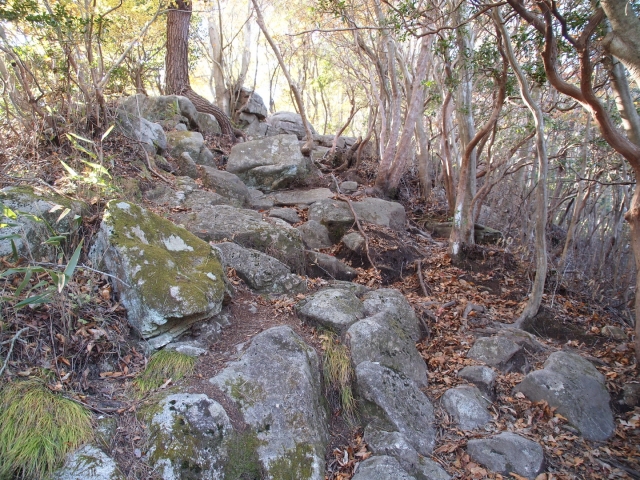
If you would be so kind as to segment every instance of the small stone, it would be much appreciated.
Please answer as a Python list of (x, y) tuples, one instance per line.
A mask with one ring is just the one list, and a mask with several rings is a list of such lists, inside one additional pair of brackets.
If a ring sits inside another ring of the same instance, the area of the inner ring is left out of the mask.
[(305, 246), (310, 249), (316, 249), (327, 248), (332, 245), (327, 228), (323, 225), (316, 221), (311, 220), (297, 227), (296, 227), (300, 232)]
[(491, 438), (469, 440), (467, 450), (470, 457), (497, 473), (508, 474), (512, 472), (533, 480), (543, 470), (544, 462), (544, 454), (541, 446), (537, 443), (515, 434), (505, 432)]
[(346, 181), (341, 183), (340, 188), (343, 193), (350, 194), (356, 192), (358, 188), (358, 183), (354, 181)]
[(602, 335), (606, 336), (615, 340), (622, 341), (627, 340), (628, 338), (625, 330), (619, 327), (607, 325), (602, 328), (601, 331)]
[(356, 232), (351, 232), (342, 237), (342, 241), (345, 246), (351, 251), (355, 253), (362, 253), (364, 249), (365, 243), (365, 239), (360, 233)]
[(457, 375), (462, 378), (474, 384), (485, 394), (491, 399), (495, 398), (495, 383), (497, 375), (494, 370), (486, 366), (467, 366), (460, 370)]
[(466, 430), (472, 430), (485, 425), (493, 419), (487, 409), (491, 403), (488, 399), (484, 398), (482, 393), (476, 386), (460, 386), (447, 390), (443, 395), (441, 400), (444, 408), (454, 419), (461, 429)]
[(510, 372), (519, 371), (526, 366), (526, 359), (522, 347), (515, 342), (505, 337), (499, 336), (483, 337), (477, 339), (472, 347), (467, 354), (467, 357), (480, 361), (497, 368), (504, 372)]

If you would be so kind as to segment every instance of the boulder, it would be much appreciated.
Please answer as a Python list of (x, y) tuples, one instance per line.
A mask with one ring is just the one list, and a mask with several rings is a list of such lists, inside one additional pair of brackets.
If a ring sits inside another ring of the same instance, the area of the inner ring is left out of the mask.
[(451, 477), (446, 472), (437, 462), (418, 454), (416, 450), (412, 447), (404, 436), (398, 432), (389, 432), (370, 426), (365, 429), (364, 439), (370, 451), (376, 456), (381, 456), (385, 455), (395, 458), (403, 469), (418, 480), (450, 480)]
[[(88, 214), (89, 210), (87, 205), (82, 202), (59, 195), (47, 190), (43, 190), (26, 186), (12, 186), (0, 190), (0, 203), (12, 211), (15, 217), (6, 210), (0, 218), (0, 222), (8, 225), (0, 229), (0, 233), (4, 238), (0, 243), (0, 257), (12, 255), (12, 240), (19, 255), (36, 261), (57, 262), (55, 247), (44, 242), (52, 236), (64, 233), (71, 235), (76, 234), (82, 223), (81, 217)], [(51, 226), (55, 233), (48, 230), (47, 225)]]
[(249, 191), (245, 184), (235, 175), (226, 171), (218, 170), (217, 168), (206, 166), (202, 166), (199, 170), (203, 185), (224, 197), (228, 198), (233, 203), (229, 203), (235, 206), (241, 207), (248, 203), (249, 199)]
[(92, 445), (85, 445), (70, 455), (64, 467), (53, 473), (52, 478), (55, 480), (84, 480), (88, 479), (97, 480), (123, 480), (127, 477), (121, 473), (114, 460), (100, 449)]
[(238, 407), (250, 429), (257, 437), (255, 449), (266, 478), (277, 479), (293, 478), (301, 480), (323, 480), (325, 471), (325, 449), (328, 441), (327, 414), (323, 405), (320, 372), (320, 361), (314, 349), (310, 347), (287, 325), (269, 329), (255, 336), (252, 342), (239, 361), (231, 363), (218, 375), (211, 379), (212, 383), (225, 392)]
[(297, 213), (294, 209), (288, 208), (274, 208), (270, 210), (269, 215), (271, 217), (279, 218), (291, 224), (295, 224), (300, 222), (301, 220)]
[(198, 166), (197, 165), (188, 152), (184, 151), (178, 156), (174, 158), (174, 160), (178, 166), (178, 171), (181, 176), (187, 176), (194, 179), (199, 178)]
[(462, 430), (472, 430), (485, 425), (493, 419), (487, 408), (492, 404), (489, 400), (483, 396), (482, 392), (475, 386), (460, 386), (454, 388), (448, 389), (441, 398), (442, 404), (446, 411), (450, 414)]
[(229, 418), (221, 405), (204, 394), (179, 393), (170, 395), (160, 401), (157, 413), (153, 414), (150, 420), (148, 430), (149, 437), (148, 441), (149, 447), (145, 458), (161, 478), (200, 479), (212, 479), (222, 478), (227, 457), (225, 441), (233, 431)]
[(138, 94), (126, 98), (120, 102), (119, 110), (123, 111), (130, 115), (140, 117), (163, 126), (165, 130), (173, 130), (177, 125), (181, 123), (192, 129), (197, 129), (203, 133), (209, 133), (207, 130), (212, 119), (202, 119), (201, 115), (196, 109), (192, 102), (187, 98), (183, 96), (172, 95), (166, 96), (147, 96), (142, 94)]
[(213, 115), (207, 113), (197, 112), (196, 117), (197, 128), (199, 132), (203, 134), (203, 136), (221, 135), (221, 129), (219, 123)]
[[(322, 135), (315, 134), (313, 137), (314, 143), (319, 146), (327, 148), (331, 148), (335, 137), (334, 135)], [(344, 137), (339, 137), (336, 144), (336, 148), (341, 148), (339, 149), (345, 148), (346, 145)]]
[(277, 294), (306, 292), (307, 288), (304, 279), (291, 273), (288, 267), (277, 259), (256, 250), (244, 248), (234, 243), (226, 242), (214, 245), (220, 251), (223, 263), (227, 267), (232, 267), (243, 281), (253, 290), (259, 293), (270, 293)]
[(327, 228), (323, 225), (315, 221), (311, 220), (297, 227), (296, 227), (300, 232), (304, 245), (309, 249), (319, 249), (331, 247), (332, 243), (329, 237)]
[(249, 207), (259, 210), (268, 210), (274, 206), (274, 199), (272, 195), (266, 195), (258, 189), (249, 186)]
[(356, 376), (357, 393), (363, 404), (363, 413), (367, 424), (371, 424), (388, 431), (397, 431), (403, 435), (411, 445), (420, 455), (427, 456), (432, 452), (435, 443), (434, 412), (432, 404), (426, 396), (412, 380), (399, 374), (388, 368), (372, 362), (364, 361), (355, 368)]
[[(366, 198), (361, 201), (352, 203), (355, 212), (361, 222), (366, 222), (398, 230), (404, 230), (406, 218), (404, 207), (398, 203), (375, 198)], [(313, 203), (309, 210), (309, 220), (314, 220), (326, 226), (329, 230), (331, 239), (337, 243), (342, 237), (355, 223), (355, 219), (347, 203), (337, 200), (328, 199)]]
[(340, 189), (343, 193), (348, 194), (354, 193), (357, 191), (358, 187), (358, 183), (354, 181), (345, 181), (340, 184)]
[(319, 201), (330, 198), (334, 195), (329, 188), (314, 188), (316, 189), (304, 190), (295, 190), (283, 192), (278, 192), (273, 195), (275, 205), (284, 206), (309, 205)]
[(296, 305), (296, 310), (300, 319), (312, 325), (328, 329), (341, 335), (353, 324), (364, 317), (363, 305), (356, 295), (348, 290), (329, 288), (320, 291), (308, 296)]
[(542, 447), (537, 443), (513, 433), (505, 432), (490, 438), (474, 439), (469, 440), (467, 446), (467, 452), (471, 458), (495, 472), (508, 475), (512, 472), (526, 478), (534, 479), (543, 471), (544, 463), (544, 455)]
[(504, 372), (525, 371), (528, 365), (523, 349), (520, 345), (509, 338), (502, 336), (494, 336), (490, 337), (482, 337), (477, 339), (472, 347), (467, 353), (467, 357), (483, 362)]
[(303, 246), (299, 231), (289, 226), (285, 227), (273, 224), (263, 220), (260, 213), (250, 210), (237, 208), (225, 205), (217, 205), (204, 207), (197, 211), (176, 213), (172, 218), (199, 237), (207, 241), (219, 242), (224, 241), (233, 241), (246, 248), (252, 248), (274, 257), (286, 264), (295, 272), (302, 272), (305, 264), (305, 259)]
[(461, 369), (458, 373), (458, 377), (465, 379), (476, 386), (490, 399), (495, 399), (496, 389), (495, 384), (497, 375), (494, 370), (486, 366), (468, 366)]
[(164, 131), (161, 125), (152, 122), (144, 118), (137, 116), (128, 114), (122, 110), (118, 110), (117, 115), (117, 125), (124, 135), (140, 143), (149, 154), (154, 155), (157, 153), (163, 153), (167, 148), (167, 139)]
[(549, 406), (557, 408), (557, 412), (565, 417), (587, 440), (604, 441), (611, 437), (615, 430), (613, 415), (609, 404), (610, 397), (605, 384), (604, 376), (587, 360), (575, 353), (561, 351), (552, 353), (544, 364), (544, 368), (533, 372), (527, 375), (520, 384), (515, 387), (515, 391), (521, 392), (528, 398), (534, 402), (544, 400), (548, 402)]
[(402, 331), (410, 339), (415, 343), (421, 338), (418, 319), (412, 307), (402, 293), (394, 289), (379, 289), (366, 293), (363, 298), (363, 302), (366, 316), (370, 317), (382, 312), (388, 313), (387, 321), (389, 321), (393, 328)]
[(258, 120), (265, 120), (268, 114), (268, 111), (261, 96), (254, 91), (244, 87), (237, 93), (236, 106), (236, 110), (240, 111), (240, 112), (256, 116)]
[(394, 457), (384, 456), (373, 456), (360, 463), (356, 472), (351, 480), (387, 480), (391, 479), (398, 480), (416, 480), (414, 476), (409, 475), (400, 465)]
[(213, 155), (204, 144), (204, 139), (201, 133), (190, 131), (171, 131), (166, 134), (167, 138), (167, 148), (173, 157), (178, 157), (184, 152), (188, 153), (191, 159), (198, 165), (206, 165), (212, 167), (216, 166)]
[(283, 189), (289, 187), (292, 183), (302, 181), (308, 177), (312, 171), (312, 167), (308, 159), (302, 155), (297, 138), (293, 135), (280, 135), (237, 144), (232, 148), (228, 158), (227, 171), (238, 175), (247, 185), (267, 191)]
[(343, 236), (341, 240), (344, 245), (351, 251), (358, 254), (363, 253), (365, 249), (365, 239), (360, 233), (356, 232), (352, 232)]
[(168, 343), (194, 323), (217, 314), (221, 311), (225, 290), (223, 269), (218, 256), (207, 243), (167, 220), (131, 203), (112, 200), (107, 205), (97, 238), (90, 255), (95, 266), (99, 266), (115, 277), (114, 286), (120, 296), (120, 300), (127, 310), (129, 322), (143, 338), (149, 339), (152, 347), (157, 348)]
[[(282, 112), (277, 112), (267, 118), (267, 123), (272, 127), (273, 127), (278, 134), (292, 134), (296, 136), (299, 141), (305, 138), (306, 134), (305, 128), (300, 115), (292, 112), (280, 111)], [(316, 133), (315, 129), (309, 124), (312, 134)]]
[(353, 280), (357, 275), (357, 271), (344, 263), (335, 257), (327, 254), (307, 250), (305, 253), (307, 261), (306, 266), (307, 275), (311, 277), (316, 277), (340, 280)]
[(427, 369), (426, 364), (416, 349), (414, 341), (402, 330), (397, 328), (394, 318), (387, 312), (382, 312), (357, 322), (348, 329), (347, 334), (353, 364), (357, 365), (365, 361), (374, 362), (391, 369), (413, 380), (419, 388), (427, 387)]
[[(237, 202), (214, 192), (201, 189), (192, 177), (184, 176), (175, 178), (175, 190), (166, 184), (161, 184), (145, 193), (144, 199), (154, 204), (179, 210), (189, 209), (196, 212), (209, 206), (220, 205), (226, 205)], [(171, 220), (177, 220), (180, 214), (170, 215)], [(183, 220), (179, 219), (178, 224)]]

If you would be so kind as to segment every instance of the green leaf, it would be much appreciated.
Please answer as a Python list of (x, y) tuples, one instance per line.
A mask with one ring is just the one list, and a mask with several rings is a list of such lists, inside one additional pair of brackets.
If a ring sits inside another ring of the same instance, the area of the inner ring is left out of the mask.
[(56, 221), (57, 224), (71, 212), (71, 209), (69, 208), (65, 208), (60, 215)]
[(79, 177), (78, 173), (72, 168), (67, 164), (63, 161), (61, 159), (60, 161), (63, 166), (72, 177)]
[(104, 141), (108, 136), (111, 132), (115, 126), (115, 124), (112, 124), (102, 136), (101, 139), (101, 141)]
[[(67, 137), (73, 137), (79, 140), (92, 144), (94, 143), (92, 140), (88, 139), (73, 133), (66, 133)], [(71, 138), (68, 139), (72, 140)]]
[(2, 213), (2, 216), (9, 218), (14, 220), (17, 219), (17, 214), (11, 209), (5, 205), (1, 202), (0, 203), (0, 209)]
[(12, 234), (10, 235), (0, 236), (0, 240), (11, 240), (20, 239), (21, 237), (20, 235), (16, 234)]
[(59, 236), (53, 236), (48, 238), (46, 241), (42, 242), (44, 244), (58, 246), (62, 243), (61, 242), (66, 240), (66, 237), (62, 235), (57, 235)]
[(0, 278), (6, 277), (15, 274), (19, 274), (26, 273), (31, 270), (34, 273), (42, 273), (46, 271), (43, 267), (29, 266), (31, 267), (25, 267), (11, 268), (4, 271), (5, 272), (0, 272)]
[(79, 244), (76, 248), (70, 260), (65, 269), (64, 274), (69, 280), (74, 272), (76, 268), (82, 249), (83, 243), (82, 239)]
[(28, 298), (20, 302), (15, 305), (15, 309), (19, 309), (26, 306), (31, 305), (43, 304), (49, 302), (52, 294), (52, 290), (48, 290), (42, 293)]
[(30, 271), (26, 272), (25, 276), (23, 280), (18, 287), (15, 292), (16, 297), (20, 295), (24, 289), (29, 283), (31, 279), (33, 272), (31, 269)]
[(85, 161), (87, 160), (82, 160), (82, 162), (88, 165), (95, 170), (102, 174), (107, 176), (111, 179), (111, 176), (106, 168), (99, 164), (93, 162)]

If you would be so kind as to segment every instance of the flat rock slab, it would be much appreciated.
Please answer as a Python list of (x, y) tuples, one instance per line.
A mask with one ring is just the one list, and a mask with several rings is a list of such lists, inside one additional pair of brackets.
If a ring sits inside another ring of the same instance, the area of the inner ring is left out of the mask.
[(379, 289), (366, 293), (363, 297), (363, 302), (366, 316), (370, 317), (382, 312), (388, 313), (393, 326), (398, 328), (406, 334), (412, 341), (416, 342), (421, 338), (419, 323), (415, 312), (404, 295), (396, 289)]
[(356, 372), (357, 392), (363, 403), (364, 414), (369, 423), (386, 430), (397, 431), (401, 433), (420, 455), (427, 456), (432, 452), (435, 443), (434, 412), (431, 402), (412, 380), (397, 373), (387, 367), (371, 362), (365, 361), (356, 366)]
[(204, 240), (216, 242), (225, 241), (232, 241), (241, 245), (246, 248), (251, 248), (267, 254), (280, 260), (296, 272), (302, 271), (305, 264), (304, 250), (299, 231), (288, 225), (283, 226), (265, 221), (259, 212), (225, 205), (206, 206), (198, 211), (186, 213), (180, 213), (173, 216), (174, 221), (183, 225), (190, 231)]
[(287, 325), (266, 330), (256, 336), (239, 361), (233, 363), (210, 381), (228, 395), (238, 406), (246, 422), (257, 437), (257, 455), (268, 479), (277, 479), (293, 478), (303, 480), (323, 480), (325, 471), (325, 449), (328, 441), (327, 414), (323, 405), (319, 360), (314, 349), (310, 347)]
[(224, 441), (233, 431), (229, 418), (221, 405), (204, 394), (193, 394), (182, 393), (166, 396), (159, 404), (159, 411), (153, 415), (149, 424), (149, 447), (146, 458), (162, 478), (201, 479), (216, 479), (222, 477), (227, 459)]
[(551, 407), (556, 407), (558, 413), (566, 417), (571, 424), (578, 429), (583, 437), (589, 440), (604, 441), (611, 437), (615, 430), (613, 415), (609, 404), (610, 396), (606, 388), (604, 376), (587, 360), (577, 354), (562, 351), (552, 353), (544, 364), (544, 368), (528, 374), (514, 390), (522, 393), (532, 401), (546, 400)]
[(92, 445), (85, 445), (73, 453), (68, 459), (64, 467), (56, 471), (51, 477), (55, 480), (124, 480), (126, 477), (119, 470), (114, 460), (100, 449)]
[(249, 186), (268, 191), (288, 188), (293, 182), (305, 179), (312, 171), (310, 161), (301, 154), (298, 138), (294, 135), (280, 135), (237, 144), (231, 149), (227, 165), (227, 171), (237, 175)]
[(476, 386), (459, 386), (446, 391), (441, 398), (442, 405), (445, 409), (453, 418), (456, 423), (464, 430), (472, 430), (485, 425), (493, 419), (488, 410), (491, 402), (483, 396), (482, 392)]
[[(186, 176), (180, 176), (175, 179), (175, 190), (164, 183), (144, 193), (144, 199), (156, 205), (179, 209), (190, 209), (194, 211), (198, 211), (209, 206), (222, 205), (230, 205), (237, 206), (237, 200), (226, 197), (214, 192), (201, 189), (192, 177)], [(173, 221), (177, 215), (171, 215), (170, 217)]]
[(373, 456), (358, 465), (358, 469), (352, 480), (416, 480), (416, 478), (410, 475), (403, 469), (394, 457), (382, 455), (384, 456)]
[(318, 249), (331, 247), (332, 245), (327, 228), (318, 222), (312, 220), (304, 223), (296, 228), (300, 231), (303, 242), (306, 247), (310, 249)]
[(420, 389), (427, 386), (427, 370), (426, 363), (416, 349), (414, 341), (407, 336), (405, 332), (397, 328), (394, 318), (390, 316), (388, 312), (382, 312), (357, 322), (348, 329), (347, 334), (353, 365), (357, 365), (365, 361), (375, 362), (392, 369), (412, 379)]
[(457, 376), (468, 381), (478, 387), (488, 398), (493, 399), (495, 398), (495, 385), (497, 376), (495, 371), (491, 368), (486, 366), (468, 366), (463, 368), (458, 372)]
[(357, 271), (332, 255), (306, 250), (306, 267), (307, 275), (311, 277), (316, 277), (334, 280), (341, 280), (350, 281), (357, 277)]
[(107, 272), (115, 277), (114, 286), (120, 295), (120, 300), (127, 310), (129, 322), (143, 338), (149, 339), (152, 347), (157, 348), (168, 343), (194, 323), (218, 314), (221, 310), (225, 290), (223, 269), (219, 257), (209, 244), (167, 220), (129, 202), (112, 200), (107, 205), (96, 241), (90, 255), (95, 266), (103, 265)]
[(331, 198), (334, 194), (329, 188), (317, 188), (316, 189), (302, 190), (297, 190), (275, 193), (273, 196), (275, 204), (281, 206), (309, 205), (319, 201)]
[(412, 447), (404, 436), (398, 432), (389, 432), (371, 427), (366, 427), (364, 435), (364, 439), (370, 451), (376, 456), (381, 456), (385, 455), (395, 458), (403, 469), (418, 480), (450, 480), (450, 476), (437, 462), (418, 454), (416, 450)]
[(301, 220), (298, 214), (294, 209), (288, 208), (274, 208), (269, 211), (269, 216), (282, 219), (286, 221), (291, 224), (295, 224), (300, 222)]
[(229, 199), (231, 205), (241, 207), (248, 203), (249, 199), (249, 190), (239, 177), (229, 172), (223, 171), (213, 167), (207, 166), (202, 166), (199, 171), (204, 186), (212, 190), (220, 195)]
[(512, 472), (530, 479), (535, 479), (537, 475), (543, 471), (544, 463), (544, 456), (542, 447), (537, 443), (512, 433), (505, 432), (490, 438), (468, 440), (467, 451), (470, 457), (495, 472), (507, 475)]
[(521, 371), (527, 364), (526, 358), (523, 349), (519, 344), (508, 338), (503, 336), (494, 336), (490, 337), (482, 337), (477, 339), (472, 347), (467, 354), (467, 357), (483, 362), (504, 372), (508, 372)]
[(221, 253), (222, 260), (225, 266), (234, 268), (239, 277), (253, 290), (259, 293), (270, 293), (277, 294), (306, 292), (307, 288), (306, 283), (303, 278), (291, 273), (290, 269), (280, 261), (270, 256), (256, 250), (244, 248), (234, 243), (227, 242), (214, 245)]
[(307, 297), (296, 305), (296, 310), (300, 318), (307, 323), (329, 329), (337, 334), (342, 335), (353, 324), (364, 317), (364, 308), (361, 300), (353, 293), (347, 290), (328, 288), (319, 291)]

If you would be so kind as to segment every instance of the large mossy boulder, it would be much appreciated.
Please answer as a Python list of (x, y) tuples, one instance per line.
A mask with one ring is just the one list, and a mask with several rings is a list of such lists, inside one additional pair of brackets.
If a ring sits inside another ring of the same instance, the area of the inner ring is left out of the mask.
[(312, 173), (313, 167), (308, 159), (302, 155), (297, 137), (293, 135), (279, 135), (272, 137), (268, 137), (235, 145), (230, 152), (227, 167), (228, 172), (238, 175), (248, 186), (267, 191), (276, 190), (287, 188), (294, 183), (303, 181)]
[[(256, 436), (255, 449), (264, 473), (263, 478), (272, 479), (323, 480), (325, 472), (325, 451), (328, 440), (327, 413), (323, 404), (319, 359), (314, 349), (310, 347), (288, 325), (269, 329), (257, 335), (239, 361), (229, 364), (227, 368), (210, 381), (225, 392), (238, 407), (250, 429)], [(241, 476), (247, 472), (238, 472), (237, 478), (255, 478)]]
[(152, 339), (149, 344), (157, 348), (169, 342), (193, 323), (220, 313), (225, 290), (222, 265), (219, 257), (209, 244), (167, 220), (131, 203), (114, 200), (108, 203), (97, 238), (91, 253), (94, 262), (116, 278), (114, 285), (122, 303), (127, 310), (129, 322), (144, 339)]
[(191, 480), (224, 478), (225, 466), (228, 460), (227, 453), (227, 443), (232, 437), (233, 428), (227, 414), (221, 405), (204, 394), (179, 393), (170, 395), (161, 400), (149, 423), (149, 448), (147, 454), (147, 461), (162, 478)]
[(87, 214), (89, 210), (87, 205), (82, 202), (45, 190), (24, 186), (19, 187), (15, 186), (0, 190), (0, 203), (11, 211), (4, 210), (0, 223), (8, 225), (0, 230), (0, 235), (6, 238), (0, 242), (0, 257), (13, 254), (11, 240), (5, 237), (12, 235), (16, 236), (13, 240), (17, 251), (20, 256), (37, 261), (56, 262), (56, 251), (53, 246), (43, 242), (55, 235), (64, 235), (68, 237), (77, 232), (82, 223), (81, 217)]

